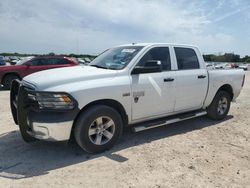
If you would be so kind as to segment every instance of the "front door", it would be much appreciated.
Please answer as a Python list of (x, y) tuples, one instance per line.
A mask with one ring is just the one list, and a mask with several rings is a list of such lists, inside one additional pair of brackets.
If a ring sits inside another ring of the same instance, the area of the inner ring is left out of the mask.
[(131, 75), (132, 95), (132, 121), (143, 119), (148, 119), (153, 117), (162, 116), (169, 113), (173, 112), (174, 108), (175, 98), (175, 84), (174, 80), (175, 76), (175, 72), (171, 71), (171, 65), (169, 49), (168, 47), (154, 47), (149, 50), (141, 59), (136, 66), (143, 66), (146, 61), (153, 60), (160, 61), (162, 65), (162, 72), (150, 73), (145, 73), (141, 74)]

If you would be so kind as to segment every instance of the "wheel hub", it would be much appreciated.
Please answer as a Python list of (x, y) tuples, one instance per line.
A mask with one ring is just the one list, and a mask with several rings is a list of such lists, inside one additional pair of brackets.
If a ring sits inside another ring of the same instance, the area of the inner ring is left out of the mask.
[(219, 101), (217, 109), (217, 112), (221, 115), (223, 115), (226, 111), (228, 107), (228, 102), (226, 97), (222, 97)]
[(92, 123), (89, 128), (89, 138), (92, 143), (96, 145), (101, 145), (105, 144), (111, 140), (114, 134), (115, 129), (115, 125), (113, 120), (111, 118), (104, 116), (100, 116), (102, 117), (99, 117), (95, 120)]
[(102, 133), (106, 130), (102, 127), (96, 129), (97, 134), (104, 134)]

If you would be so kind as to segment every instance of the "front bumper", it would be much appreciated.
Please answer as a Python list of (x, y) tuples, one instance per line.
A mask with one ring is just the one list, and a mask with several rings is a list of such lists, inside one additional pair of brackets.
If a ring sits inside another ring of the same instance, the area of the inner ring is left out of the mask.
[(62, 111), (57, 111), (55, 110), (51, 111), (39, 110), (38, 104), (28, 98), (28, 94), (31, 92), (35, 92), (32, 89), (25, 86), (19, 81), (15, 80), (12, 84), (10, 96), (10, 102), (13, 119), (18, 126), (23, 137), (26, 134), (38, 139), (52, 141), (62, 141), (69, 140), (74, 119), (75, 119), (79, 111), (77, 107), (72, 110)]

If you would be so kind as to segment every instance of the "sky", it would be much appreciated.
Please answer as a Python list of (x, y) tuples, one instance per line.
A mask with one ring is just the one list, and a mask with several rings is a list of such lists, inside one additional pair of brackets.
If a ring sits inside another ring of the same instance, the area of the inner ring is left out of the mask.
[(116, 45), (131, 43), (148, 42), (173, 43), (190, 44), (199, 46), (203, 54), (216, 53), (232, 52), (242, 55), (250, 55), (250, 0), (122, 0), (34, 0), (0, 0), (0, 52), (39, 53), (47, 53), (52, 52), (57, 53), (98, 54), (106, 49)]

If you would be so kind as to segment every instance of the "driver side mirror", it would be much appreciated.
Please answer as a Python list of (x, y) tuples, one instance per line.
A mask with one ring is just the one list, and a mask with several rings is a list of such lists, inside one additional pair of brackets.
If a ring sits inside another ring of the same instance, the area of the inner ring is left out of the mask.
[(130, 73), (132, 74), (136, 74), (151, 73), (162, 72), (162, 66), (161, 61), (153, 60), (148, 60), (150, 61), (146, 61), (144, 66), (135, 66), (132, 72)]

